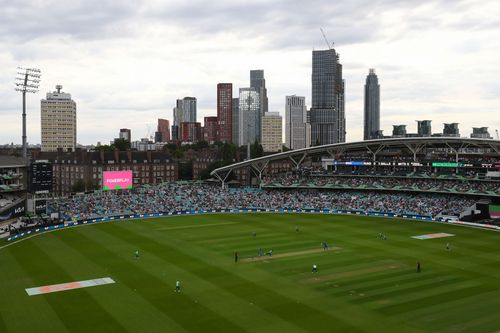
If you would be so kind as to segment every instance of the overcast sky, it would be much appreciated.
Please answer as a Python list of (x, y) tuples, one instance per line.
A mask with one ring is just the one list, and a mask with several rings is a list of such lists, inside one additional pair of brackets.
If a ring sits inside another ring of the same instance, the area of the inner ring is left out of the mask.
[(198, 100), (198, 121), (203, 122), (203, 116), (216, 115), (216, 85), (220, 82), (232, 82), (234, 96), (241, 87), (249, 87), (249, 70), (264, 69), (269, 100), (269, 111), (278, 111), (284, 116), (285, 95), (294, 94), (306, 96), (306, 103), (310, 107), (311, 85), (311, 50), (327, 48), (319, 29), (322, 27), (340, 55), (346, 86), (347, 141), (361, 140), (363, 132), (363, 88), (369, 68), (375, 68), (381, 87), (381, 126), (387, 136), (392, 132), (392, 124), (407, 124), (408, 132), (416, 132), (416, 119), (433, 119), (433, 132), (442, 132), (443, 122), (459, 122), (462, 136), (469, 136), (472, 127), (488, 126), (493, 137), (500, 123), (500, 0), (459, 1), (389, 0), (297, 0), (239, 1), (235, 0), (149, 1), (84, 0), (76, 1), (20, 0), (12, 1), (0, 0), (0, 143), (21, 143), (21, 95), (13, 90), (17, 66), (41, 68), (43, 74), (39, 93), (28, 95), (28, 143), (40, 143), (40, 100), (59, 83), (70, 94), (77, 103), (78, 142), (84, 144), (106, 143), (116, 137), (120, 128), (131, 128), (133, 141), (154, 133), (157, 118), (173, 119), (172, 110), (178, 97), (195, 96)]

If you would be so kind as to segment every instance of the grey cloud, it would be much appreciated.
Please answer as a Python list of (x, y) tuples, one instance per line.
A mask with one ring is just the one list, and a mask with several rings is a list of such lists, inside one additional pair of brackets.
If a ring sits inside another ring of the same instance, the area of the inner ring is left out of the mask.
[(266, 46), (271, 45), (276, 48), (286, 48), (319, 47), (325, 47), (319, 28), (324, 28), (331, 42), (335, 42), (335, 45), (347, 45), (369, 41), (380, 37), (381, 21), (379, 16), (386, 11), (406, 9), (409, 13), (402, 26), (394, 27), (399, 33), (398, 38), (402, 38), (408, 31), (434, 29), (442, 24), (441, 18), (437, 13), (464, 7), (461, 0), (452, 2), (445, 0), (429, 2), (435, 6), (429, 11), (434, 11), (434, 15), (421, 15), (417, 9), (429, 3), (416, 0), (407, 1), (395, 0), (361, 0), (333, 2), (328, 0), (294, 1), (275, 1), (271, 4), (267, 1), (242, 2), (232, 1), (220, 1), (208, 2), (201, 0), (196, 0), (170, 5), (162, 5), (146, 9), (141, 15), (169, 24), (181, 26), (188, 31), (190, 35), (209, 35), (227, 32), (236, 32), (242, 38), (257, 38), (265, 36)]
[(127, 20), (135, 16), (137, 1), (90, 0), (70, 1), (43, 1), (17, 0), (15, 1), (0, 1), (0, 23), (0, 38), (26, 41), (50, 35), (67, 35), (77, 38), (85, 38), (99, 39), (111, 36), (124, 35)]

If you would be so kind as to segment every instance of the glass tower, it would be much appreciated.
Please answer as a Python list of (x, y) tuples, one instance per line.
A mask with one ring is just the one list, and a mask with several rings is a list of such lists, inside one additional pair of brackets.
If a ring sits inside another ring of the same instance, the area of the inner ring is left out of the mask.
[(339, 58), (334, 49), (313, 51), (312, 56), (312, 106), (310, 112), (311, 136), (311, 145), (320, 145), (345, 142), (345, 116), (344, 81), (342, 77), (342, 66), (339, 62)]
[(261, 124), (260, 101), (260, 94), (253, 88), (239, 88), (239, 138), (238, 143), (241, 145), (252, 144), (256, 141), (260, 142)]
[(374, 69), (370, 69), (368, 75), (366, 79), (364, 97), (364, 140), (378, 139), (378, 131), (380, 131), (380, 87), (377, 76)]

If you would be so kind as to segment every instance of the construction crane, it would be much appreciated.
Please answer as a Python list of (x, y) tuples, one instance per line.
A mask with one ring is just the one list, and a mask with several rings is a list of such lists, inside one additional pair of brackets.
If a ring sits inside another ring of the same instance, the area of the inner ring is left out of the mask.
[(330, 44), (322, 28), (320, 28), (320, 30), (325, 41), (327, 45), (330, 50), (332, 49), (334, 44), (333, 42)]
[(154, 138), (152, 134), (152, 126), (151, 124), (147, 124), (147, 133), (146, 137), (151, 140)]

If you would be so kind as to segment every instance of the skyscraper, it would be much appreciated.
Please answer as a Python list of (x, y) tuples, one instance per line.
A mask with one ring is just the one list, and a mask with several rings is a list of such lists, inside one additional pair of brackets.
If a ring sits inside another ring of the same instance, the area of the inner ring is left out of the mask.
[(255, 89), (260, 95), (260, 108), (261, 118), (263, 117), (265, 112), (268, 112), (268, 102), (266, 84), (265, 86), (264, 70), (250, 70), (250, 87)]
[(159, 120), (158, 118), (157, 131), (157, 132), (161, 133), (160, 136), (161, 137), (160, 140), (162, 142), (169, 142), (170, 140), (170, 125), (169, 120), (160, 118)]
[(71, 94), (62, 92), (61, 93), (62, 85), (56, 85), (56, 91), (47, 93), (46, 98), (41, 100), (41, 151), (57, 151), (57, 147), (65, 149), (70, 148), (74, 151), (76, 147), (77, 132), (76, 104), (71, 98)]
[(181, 108), (182, 110), (182, 121), (180, 122), (196, 122), (197, 120), (197, 101), (195, 97), (185, 97), (182, 99), (178, 99), (177, 102), (177, 108)]
[(179, 140), (183, 142), (187, 142), (193, 144), (198, 142), (202, 140), (202, 134), (201, 123), (197, 122), (181, 122), (180, 127), (180, 131), (179, 129), (180, 135)]
[(313, 51), (312, 56), (312, 106), (310, 112), (311, 136), (311, 145), (320, 145), (345, 142), (345, 101), (344, 96), (345, 84), (342, 75), (342, 66), (339, 62), (339, 58), (334, 49), (324, 50)]
[(240, 145), (239, 140), (239, 98), (233, 98), (232, 101), (232, 143), (238, 146)]
[(256, 141), (260, 142), (261, 129), (260, 94), (253, 88), (240, 88), (239, 91), (239, 137), (238, 141), (239, 145), (253, 144)]
[(309, 147), (310, 141), (307, 137), (309, 124), (307, 122), (307, 109), (305, 103), (305, 97), (292, 95), (294, 96), (286, 96), (285, 115), (285, 145), (291, 149), (297, 149)]
[(370, 69), (368, 75), (366, 79), (364, 97), (364, 140), (377, 139), (378, 134), (377, 134), (380, 129), (380, 86), (378, 82), (378, 78), (376, 74), (374, 69)]
[(217, 86), (217, 110), (218, 132), (218, 140), (229, 143), (233, 141), (232, 131), (233, 123), (233, 108), (232, 87), (232, 83), (219, 83)]
[(174, 120), (172, 128), (172, 139), (177, 140), (181, 138), (180, 128), (181, 129), (180, 123), (185, 122), (196, 122), (197, 116), (197, 101), (195, 97), (185, 97), (182, 99), (177, 99), (176, 106), (173, 110)]
[(262, 146), (264, 152), (278, 152), (282, 150), (282, 119), (281, 115), (277, 112), (266, 112), (262, 120)]

